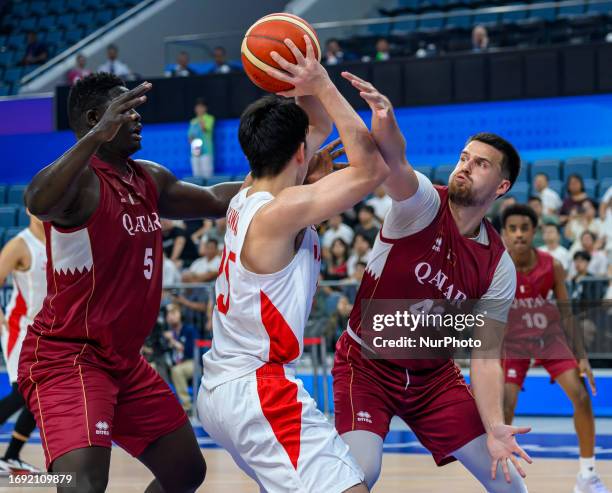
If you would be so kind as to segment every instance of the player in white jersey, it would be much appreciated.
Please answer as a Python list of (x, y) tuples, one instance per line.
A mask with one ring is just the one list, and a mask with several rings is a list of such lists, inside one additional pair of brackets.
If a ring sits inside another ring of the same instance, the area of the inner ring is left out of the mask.
[(19, 459), (21, 449), (36, 426), (34, 418), (28, 409), (17, 387), (17, 371), (22, 343), (29, 326), (40, 309), (47, 292), (46, 285), (46, 255), (43, 225), (36, 217), (30, 215), (30, 225), (7, 243), (0, 253), (0, 287), (4, 284), (6, 278), (12, 273), (12, 293), (4, 314), (0, 309), (0, 340), (9, 379), (12, 388), (11, 392), (0, 401), (0, 425), (4, 424), (8, 418), (20, 409), (22, 410), (17, 420), (8, 449), (0, 462), (0, 473), (17, 472), (35, 472), (39, 469)]
[[(249, 106), (241, 118), (239, 133), (240, 144), (250, 163), (253, 185), (241, 191), (230, 203), (221, 272), (216, 284), (217, 302), (213, 317), (213, 347), (203, 357), (203, 377), (198, 399), (198, 413), (204, 427), (214, 440), (229, 451), (238, 465), (258, 483), (263, 492), (367, 492), (362, 471), (351, 456), (346, 445), (295, 377), (295, 363), (302, 353), (304, 328), (308, 318), (319, 275), (321, 253), (314, 225), (349, 208), (375, 189), (387, 177), (388, 169), (363, 122), (334, 86), (325, 70), (314, 56), (312, 46), (306, 36), (307, 54), (305, 58), (291, 41), (285, 41), (298, 62), (294, 66), (273, 52), (272, 56), (287, 73), (270, 70), (270, 74), (293, 85), (295, 89), (283, 96), (297, 96), (297, 102), (269, 95)], [(331, 131), (331, 118), (337, 127), (351, 166), (331, 174), (309, 169), (310, 159)], [(311, 184), (315, 174), (326, 176)]]

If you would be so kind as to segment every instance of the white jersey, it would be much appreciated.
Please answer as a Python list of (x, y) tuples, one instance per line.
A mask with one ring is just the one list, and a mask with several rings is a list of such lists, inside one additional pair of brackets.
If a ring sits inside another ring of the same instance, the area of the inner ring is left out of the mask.
[(11, 297), (5, 311), (5, 318), (8, 330), (2, 330), (1, 343), (10, 381), (14, 383), (17, 379), (17, 370), (20, 350), (27, 331), (27, 327), (31, 324), (41, 308), (47, 293), (46, 270), (46, 251), (45, 246), (28, 228), (20, 232), (17, 237), (21, 238), (25, 243), (29, 251), (31, 260), (29, 269), (25, 271), (12, 271), (13, 287)]
[(213, 346), (203, 357), (203, 370), (202, 385), (209, 390), (221, 384), (244, 376), (255, 371), (267, 363), (278, 363), (293, 366), (302, 353), (304, 329), (309, 316), (318, 281), (321, 257), (318, 236), (314, 227), (306, 228), (300, 247), (291, 262), (280, 271), (270, 274), (256, 274), (246, 269), (240, 259), (245, 237), (253, 217), (261, 207), (275, 198), (269, 192), (259, 192), (246, 196), (250, 188), (245, 188), (233, 198), (228, 209), (225, 242), (220, 271), (215, 288), (217, 301), (213, 314)]

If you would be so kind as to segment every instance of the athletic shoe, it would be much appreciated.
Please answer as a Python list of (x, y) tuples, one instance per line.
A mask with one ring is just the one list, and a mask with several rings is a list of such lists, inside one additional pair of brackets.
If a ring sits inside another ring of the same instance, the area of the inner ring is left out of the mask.
[(0, 459), (0, 477), (6, 477), (10, 476), (11, 472), (11, 468), (7, 461), (3, 460), (5, 459)]
[(40, 473), (44, 471), (26, 462), (19, 459), (8, 459), (6, 462), (10, 468), (12, 473), (18, 474), (31, 473)]
[(588, 479), (583, 479), (579, 472), (577, 477), (576, 484), (574, 488), (574, 493), (612, 493), (603, 483), (598, 475), (595, 475)]

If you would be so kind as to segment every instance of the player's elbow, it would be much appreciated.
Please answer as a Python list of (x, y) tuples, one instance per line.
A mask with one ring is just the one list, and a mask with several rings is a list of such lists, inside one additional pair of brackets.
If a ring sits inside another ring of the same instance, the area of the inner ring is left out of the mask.
[(46, 199), (45, 195), (41, 189), (31, 184), (27, 187), (24, 196), (24, 201), (25, 205), (32, 215), (39, 217), (43, 217), (48, 215), (50, 211), (50, 205)]

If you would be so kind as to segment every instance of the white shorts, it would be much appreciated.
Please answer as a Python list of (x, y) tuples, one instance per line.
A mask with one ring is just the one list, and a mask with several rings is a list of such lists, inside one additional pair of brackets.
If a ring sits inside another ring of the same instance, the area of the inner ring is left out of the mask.
[(216, 442), (230, 453), (240, 468), (258, 483), (262, 491), (273, 493), (340, 493), (362, 482), (364, 478), (363, 472), (350, 454), (348, 447), (322, 413), (318, 410), (314, 401), (304, 389), (301, 380), (295, 378), (290, 370), (280, 365), (268, 364), (258, 370), (244, 377), (222, 384), (209, 391), (201, 384), (198, 396), (197, 407), (199, 418), (205, 429)]
[(0, 341), (9, 379), (11, 384), (17, 381), (19, 359), (23, 342), (27, 333), (27, 330), (19, 330), (16, 340), (12, 346), (10, 353), (8, 353), (9, 337), (9, 330), (5, 325), (2, 329), (2, 333), (0, 337)]

